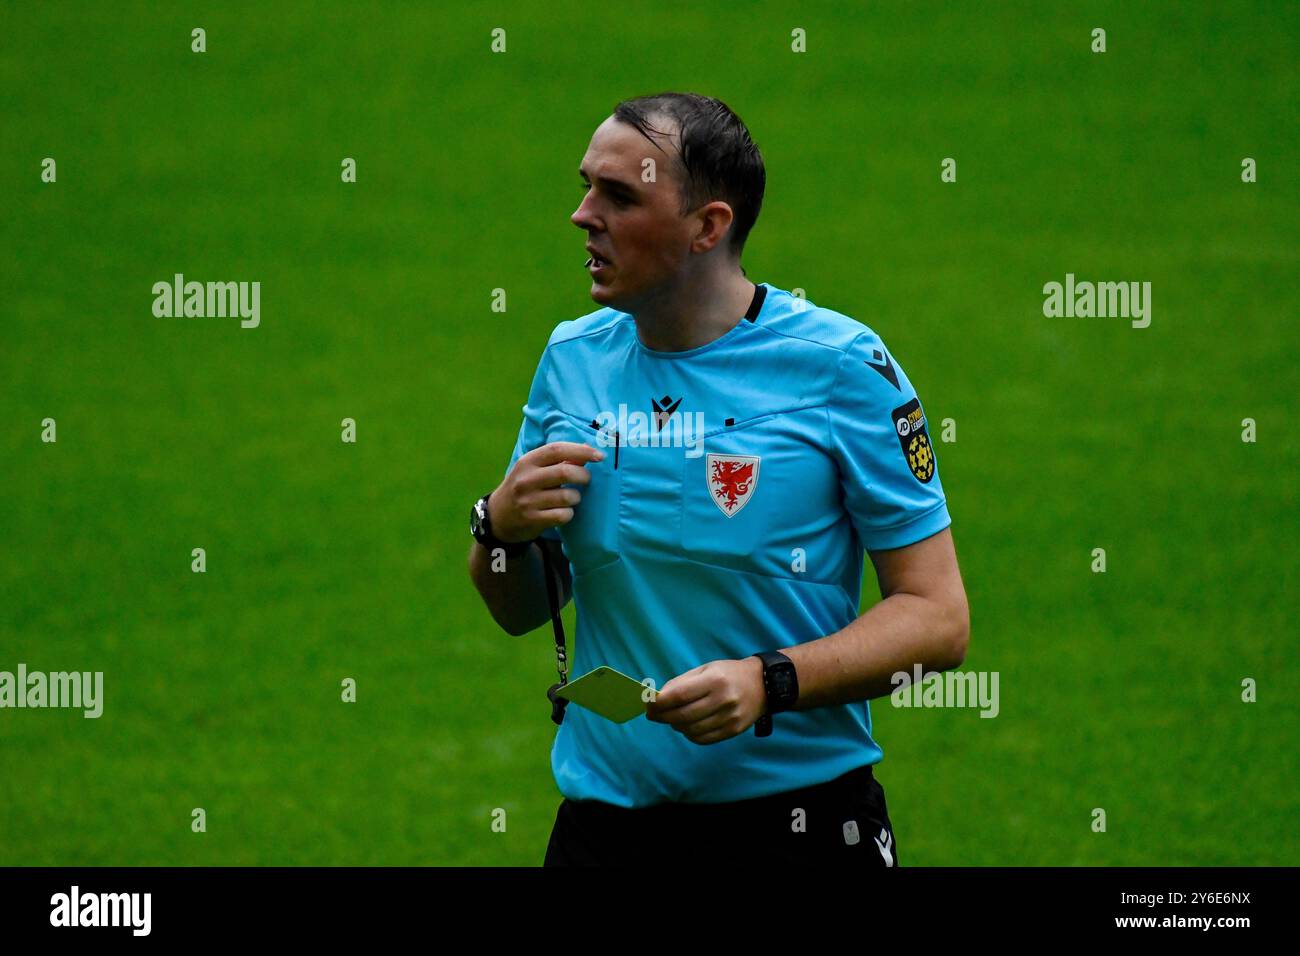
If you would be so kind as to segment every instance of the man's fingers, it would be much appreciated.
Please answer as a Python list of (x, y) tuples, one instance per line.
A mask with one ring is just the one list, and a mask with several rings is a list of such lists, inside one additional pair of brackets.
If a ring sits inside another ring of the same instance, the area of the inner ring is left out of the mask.
[(578, 484), (587, 485), (591, 480), (591, 473), (582, 465), (566, 462), (562, 462), (538, 468), (523, 482), (529, 487), (542, 489), (558, 487), (565, 484)]
[(589, 445), (572, 442), (553, 442), (539, 447), (532, 454), (536, 456), (535, 463), (542, 466), (568, 461), (581, 463), (601, 461), (605, 456), (604, 452)]
[(605, 453), (591, 446), (574, 442), (554, 442), (539, 447), (521, 457), (503, 485), (504, 491), (490, 500), (494, 524), (511, 533), (519, 535), (534, 533), (572, 521), (575, 507), (581, 502), (581, 494), (577, 488), (565, 487), (571, 485), (586, 486), (592, 477), (585, 465), (603, 459)]
[(697, 738), (726, 730), (732, 721), (732, 716), (721, 712), (717, 712), (705, 718), (694, 721), (684, 725), (677, 725), (675, 729), (691, 738)]
[(565, 524), (571, 521), (574, 515), (574, 509), (567, 507), (563, 507), (537, 512), (534, 518), (540, 522), (545, 522), (548, 527)]
[(653, 704), (657, 713), (662, 716), (678, 713), (681, 709), (707, 697), (712, 689), (710, 684), (705, 681), (688, 680), (673, 684), (670, 688), (667, 684), (658, 694)]
[(581, 502), (581, 493), (575, 489), (561, 487), (541, 490), (530, 495), (527, 501), (527, 509), (531, 512), (539, 512), (552, 509), (574, 508)]
[(656, 708), (654, 717), (658, 720), (673, 724), (677, 729), (685, 731), (693, 724), (718, 713), (716, 705), (707, 699), (707, 694), (706, 698), (695, 700), (685, 704), (666, 708)]

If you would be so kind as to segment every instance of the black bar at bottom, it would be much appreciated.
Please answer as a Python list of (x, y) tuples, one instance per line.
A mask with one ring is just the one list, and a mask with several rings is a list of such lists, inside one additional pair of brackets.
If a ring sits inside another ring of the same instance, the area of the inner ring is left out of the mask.
[(1231, 943), (1259, 930), (1279, 932), (1288, 928), (1294, 868), (1008, 868), (1004, 869), (908, 868), (865, 877), (859, 872), (758, 872), (728, 868), (725, 861), (694, 859), (649, 861), (644, 869), (334, 868), (0, 868), (0, 925), (5, 939), (74, 937), (83, 945), (151, 939), (210, 943), (273, 939), (334, 944), (349, 940), (374, 942), (396, 933), (449, 940), (464, 932), (486, 944), (512, 932), (546, 945), (585, 935), (595, 923), (620, 928), (629, 946), (659, 946), (703, 919), (719, 931), (733, 923), (748, 935), (773, 920), (810, 942), (830, 932), (864, 940), (896, 939), (1016, 940), (1054, 936), (1189, 940), (1193, 937)]

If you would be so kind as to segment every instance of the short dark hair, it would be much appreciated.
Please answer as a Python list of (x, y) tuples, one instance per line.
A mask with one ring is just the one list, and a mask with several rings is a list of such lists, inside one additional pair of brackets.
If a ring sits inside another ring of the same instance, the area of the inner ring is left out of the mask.
[(729, 242), (732, 252), (739, 255), (761, 209), (765, 186), (765, 169), (761, 154), (744, 123), (726, 104), (715, 98), (692, 93), (666, 92), (623, 100), (613, 112), (614, 118), (635, 128), (650, 140), (650, 131), (663, 136), (671, 132), (651, 126), (650, 117), (665, 116), (676, 121), (677, 169), (682, 182), (681, 211), (684, 215), (708, 202), (721, 199), (731, 205), (734, 215)]

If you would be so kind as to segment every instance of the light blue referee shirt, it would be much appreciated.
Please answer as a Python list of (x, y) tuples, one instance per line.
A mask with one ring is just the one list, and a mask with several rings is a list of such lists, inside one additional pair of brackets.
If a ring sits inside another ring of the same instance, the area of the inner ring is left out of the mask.
[[(926, 420), (914, 388), (874, 330), (763, 282), (745, 318), (718, 339), (692, 350), (662, 353), (641, 345), (632, 315), (606, 308), (557, 326), (536, 370), (513, 458), (550, 441), (572, 441), (603, 448), (605, 460), (585, 466), (592, 475), (571, 522), (546, 533), (560, 539), (571, 566), (578, 627), (569, 652), (571, 678), (603, 664), (660, 688), (673, 677), (712, 660), (733, 659), (823, 638), (857, 618), (865, 550), (898, 548), (928, 538), (951, 524)], [(695, 744), (670, 726), (638, 717), (622, 725), (570, 704), (554, 741), (551, 767), (562, 795), (637, 808), (664, 802), (711, 803), (751, 798), (825, 782), (881, 758), (866, 701), (774, 715), (772, 736), (757, 738), (752, 731), (707, 746)]]

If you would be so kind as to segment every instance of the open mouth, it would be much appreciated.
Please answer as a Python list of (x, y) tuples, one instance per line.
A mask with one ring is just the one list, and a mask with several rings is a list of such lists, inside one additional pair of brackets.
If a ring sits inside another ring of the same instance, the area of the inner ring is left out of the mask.
[(595, 251), (588, 248), (590, 257), (585, 264), (588, 268), (594, 271), (605, 267), (611, 264), (608, 260), (596, 253)]

